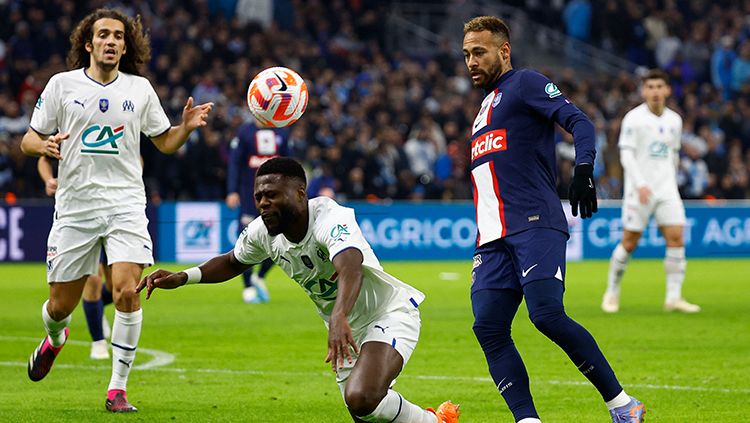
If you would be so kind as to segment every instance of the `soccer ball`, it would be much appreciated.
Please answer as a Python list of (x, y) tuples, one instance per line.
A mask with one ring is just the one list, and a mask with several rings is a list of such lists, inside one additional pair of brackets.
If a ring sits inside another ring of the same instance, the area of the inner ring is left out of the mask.
[(247, 96), (248, 107), (260, 126), (267, 127), (286, 127), (297, 121), (305, 111), (308, 101), (308, 91), (304, 80), (293, 70), (283, 67), (273, 67), (264, 70), (254, 77), (248, 89)]

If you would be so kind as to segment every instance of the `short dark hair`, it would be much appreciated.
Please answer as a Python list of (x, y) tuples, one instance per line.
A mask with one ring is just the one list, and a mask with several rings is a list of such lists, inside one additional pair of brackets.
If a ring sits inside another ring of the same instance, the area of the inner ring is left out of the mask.
[(664, 70), (658, 69), (651, 69), (644, 74), (641, 79), (644, 84), (647, 80), (660, 79), (664, 81), (666, 85), (670, 85), (669, 76)]
[(278, 174), (290, 178), (296, 178), (300, 180), (305, 187), (307, 185), (306, 176), (303, 168), (299, 162), (291, 158), (285, 157), (275, 157), (264, 162), (258, 169), (256, 173), (256, 177), (264, 176), (265, 175)]
[(473, 18), (464, 24), (463, 31), (465, 35), (470, 32), (490, 31), (492, 33), (501, 37), (506, 41), (510, 41), (510, 31), (508, 25), (501, 19), (494, 16), (479, 16)]

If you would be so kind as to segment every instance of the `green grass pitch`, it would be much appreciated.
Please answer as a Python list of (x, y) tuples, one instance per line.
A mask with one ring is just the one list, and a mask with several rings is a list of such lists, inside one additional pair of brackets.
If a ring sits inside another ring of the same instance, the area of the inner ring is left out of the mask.
[[(44, 381), (33, 383), (26, 376), (26, 360), (43, 335), (39, 309), (47, 294), (43, 264), (0, 265), (0, 296), (3, 300), (0, 324), (0, 422), (49, 421), (159, 421), (350, 422), (329, 366), (323, 361), (326, 354), (326, 332), (305, 293), (275, 268), (270, 273), (271, 304), (249, 305), (242, 304), (240, 279), (217, 285), (184, 287), (174, 291), (158, 291), (144, 306), (144, 323), (136, 364), (129, 381), (129, 398), (141, 411), (135, 415), (113, 416), (104, 411), (104, 396), (109, 377), (109, 362), (95, 362), (88, 358), (90, 340), (81, 308), (75, 310), (71, 326), (71, 340)], [(661, 260), (633, 260), (624, 279), (621, 313), (607, 316), (598, 309), (606, 278), (607, 261), (569, 263), (566, 302), (568, 313), (592, 332), (628, 392), (645, 401), (649, 422), (746, 422), (750, 413), (750, 305), (750, 260), (694, 260), (689, 261), (684, 295), (704, 308), (698, 315), (665, 314), (661, 311), (665, 285)], [(484, 358), (471, 330), (472, 318), (469, 295), (470, 262), (385, 263), (386, 270), (428, 294), (422, 306), (422, 335), (418, 346), (395, 388), (413, 402), (427, 407), (449, 399), (462, 404), (462, 422), (509, 422), (513, 419), (489, 378)], [(599, 396), (558, 347), (535, 330), (522, 305), (512, 333), (530, 373), (535, 401), (544, 423), (609, 422), (607, 411)], [(111, 321), (112, 307), (105, 309)], [(167, 265), (174, 270), (184, 266)]]

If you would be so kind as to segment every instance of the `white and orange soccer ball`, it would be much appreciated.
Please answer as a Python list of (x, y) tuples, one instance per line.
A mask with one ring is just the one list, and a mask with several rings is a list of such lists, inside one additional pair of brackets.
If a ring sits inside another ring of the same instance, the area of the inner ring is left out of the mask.
[(308, 89), (303, 79), (293, 70), (283, 67), (273, 67), (264, 70), (254, 77), (248, 89), (247, 96), (248, 107), (260, 126), (267, 127), (286, 127), (297, 121), (305, 111), (308, 101)]

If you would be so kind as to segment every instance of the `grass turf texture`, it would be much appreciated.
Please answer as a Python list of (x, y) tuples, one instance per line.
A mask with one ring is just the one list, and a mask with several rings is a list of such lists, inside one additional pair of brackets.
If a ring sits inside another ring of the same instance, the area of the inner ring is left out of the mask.
[[(154, 359), (142, 349), (160, 350), (176, 356), (170, 365), (132, 371), (129, 383), (129, 399), (141, 412), (126, 416), (112, 416), (104, 410), (105, 392), (110, 373), (110, 361), (93, 361), (88, 358), (90, 340), (81, 308), (75, 310), (71, 326), (71, 338), (47, 378), (37, 383), (27, 380), (26, 360), (43, 335), (40, 307), (47, 295), (43, 264), (17, 265), (0, 265), (0, 297), (4, 298), (0, 321), (0, 421), (155, 421), (350, 422), (329, 366), (323, 360), (326, 354), (326, 329), (301, 289), (274, 267), (267, 282), (273, 299), (268, 305), (242, 304), (240, 279), (212, 286), (187, 286), (174, 291), (158, 291), (144, 306), (144, 324), (135, 365), (143, 365)], [(666, 314), (662, 311), (664, 289), (662, 261), (632, 260), (624, 280), (621, 313), (607, 316), (599, 310), (608, 263), (597, 261), (569, 264), (566, 303), (568, 313), (593, 333), (627, 391), (646, 402), (649, 422), (686, 422), (743, 421), (750, 413), (746, 398), (750, 391), (750, 332), (747, 312), (750, 301), (748, 260), (693, 260), (689, 262), (684, 296), (704, 307), (698, 315)], [(386, 270), (425, 292), (428, 298), (422, 306), (422, 334), (417, 348), (395, 388), (415, 404), (434, 407), (448, 398), (462, 404), (462, 423), (512, 421), (512, 417), (488, 376), (483, 354), (471, 331), (472, 317), (469, 296), (470, 262), (385, 263)], [(598, 394), (568, 360), (566, 355), (532, 326), (522, 304), (512, 333), (529, 371), (536, 404), (544, 422), (608, 422), (608, 413)], [(440, 278), (443, 272), (453, 273), (460, 279)], [(113, 307), (104, 309), (112, 322)], [(165, 265), (176, 270), (185, 266)]]

